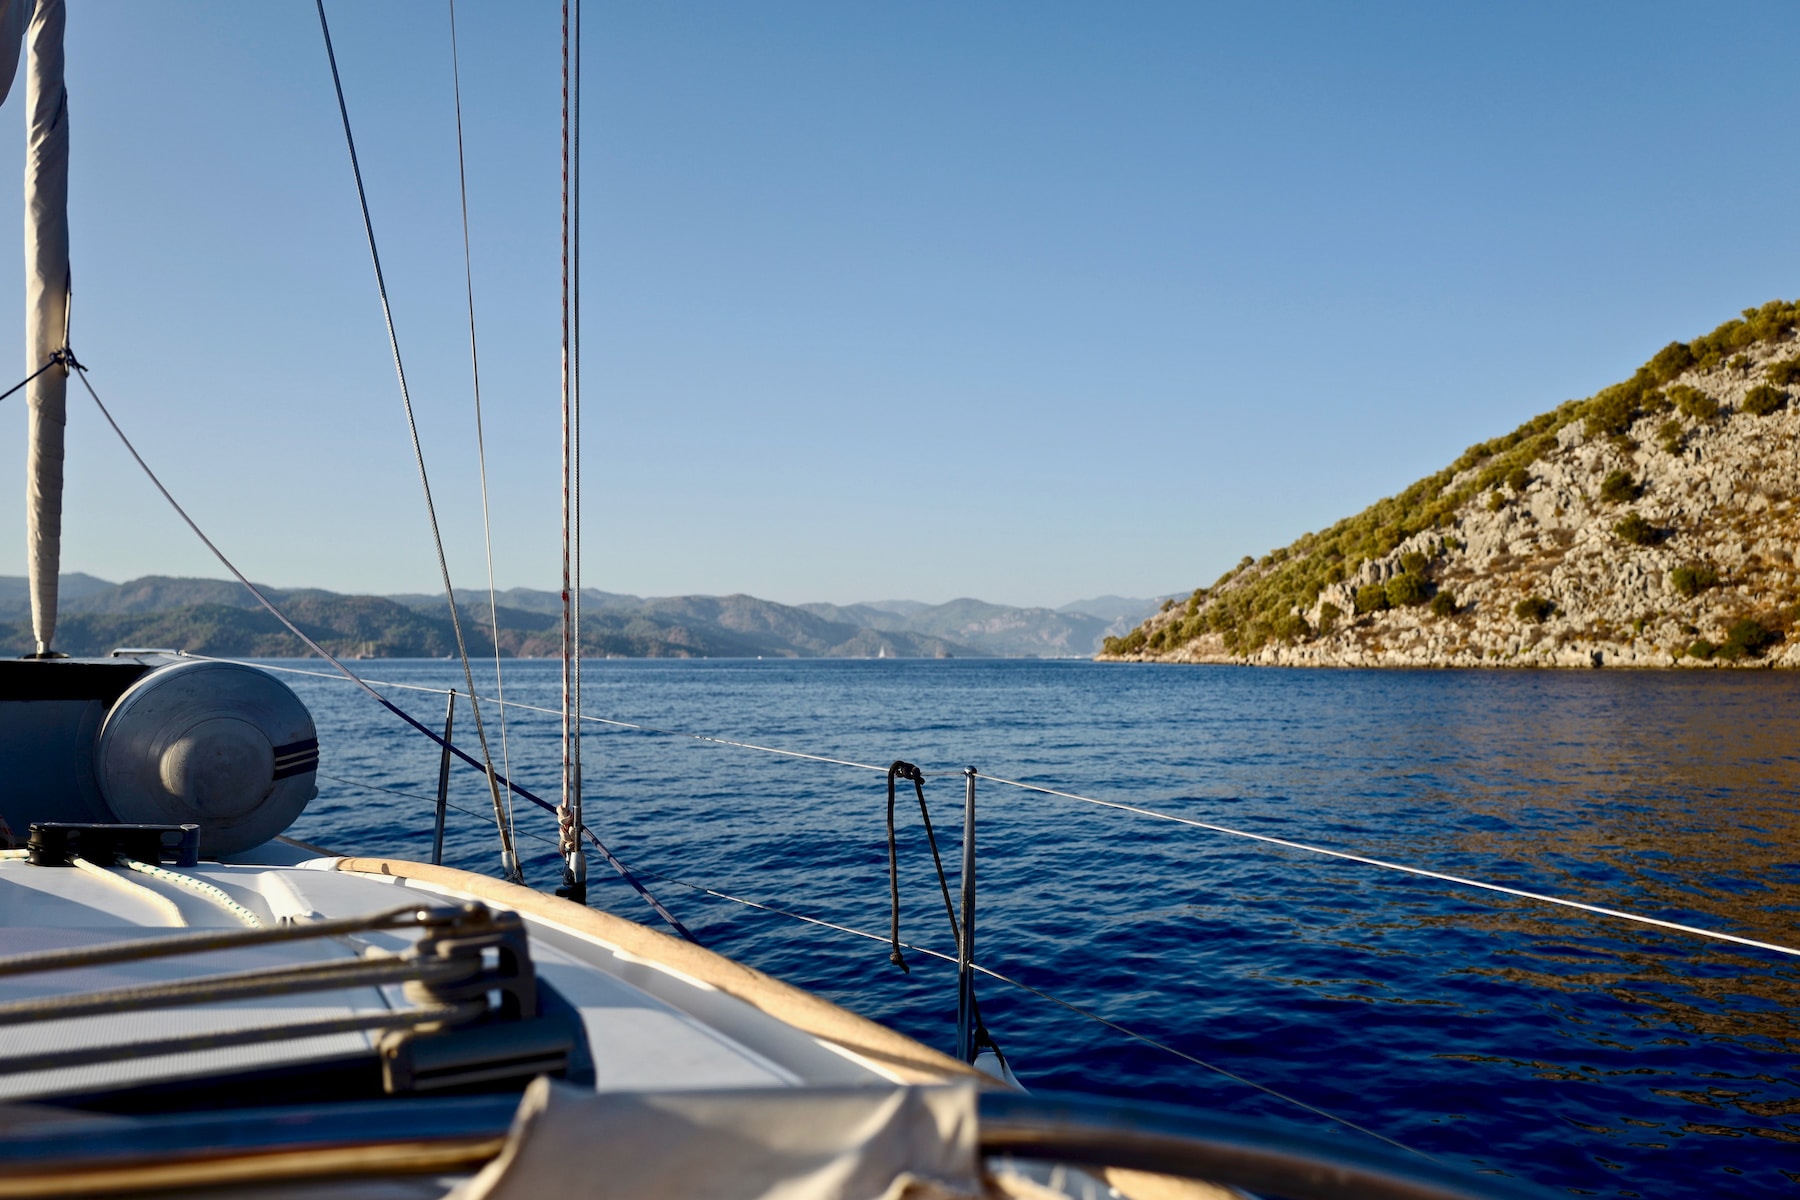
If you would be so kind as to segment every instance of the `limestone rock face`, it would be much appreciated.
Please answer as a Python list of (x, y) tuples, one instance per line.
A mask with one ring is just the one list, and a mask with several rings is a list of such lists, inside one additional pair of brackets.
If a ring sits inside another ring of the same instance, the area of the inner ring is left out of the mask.
[[(1138, 646), (1113, 646), (1112, 658), (1323, 666), (1800, 667), (1800, 571), (1800, 396), (1766, 416), (1745, 409), (1746, 392), (1767, 382), (1769, 364), (1800, 358), (1800, 334), (1754, 344), (1718, 365), (1684, 372), (1654, 397), (1658, 411), (1640, 416), (1619, 434), (1590, 433), (1579, 419), (1562, 425), (1520, 489), (1504, 485), (1479, 492), (1385, 554), (1342, 566), (1342, 578), (1292, 610), (1293, 619), (1249, 650), (1229, 648), (1220, 632), (1174, 637), (1255, 577), (1258, 566), (1150, 619)], [(1407, 555), (1424, 555), (1407, 560), (1440, 600), (1356, 614), (1358, 591), (1403, 574)], [(1718, 415), (1706, 418), (1667, 404), (1684, 384), (1718, 401)], [(1447, 489), (1475, 477), (1464, 471)], [(1520, 603), (1547, 600), (1534, 612)]]

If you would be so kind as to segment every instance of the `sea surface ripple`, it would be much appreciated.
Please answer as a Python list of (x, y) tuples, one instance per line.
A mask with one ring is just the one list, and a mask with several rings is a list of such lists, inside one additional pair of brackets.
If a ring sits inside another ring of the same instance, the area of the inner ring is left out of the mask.
[[(1791, 1196), (1800, 1182), (1800, 960), (1320, 857), (984, 781), (978, 786), (978, 962), (1254, 1083), (1428, 1154), (1574, 1194), (1621, 1196)], [(960, 851), (963, 768), (1792, 946), (1799, 903), (1800, 677), (1769, 672), (1291, 671), (1047, 661), (613, 661), (585, 664), (586, 713), (875, 764), (918, 763), (953, 888)], [(904, 975), (881, 944), (715, 899), (673, 879), (885, 936), (889, 916), (882, 774), (590, 724), (583, 746), (589, 824), (705, 944), (948, 1050), (954, 1042), (955, 968), (915, 953)], [(1161, 1099), (1285, 1123), (1330, 1139), (1366, 1136), (1004, 983), (981, 984), (983, 1017), (1027, 1086)], [(438, 751), (344, 682), (283, 674), (316, 714), (322, 747), (321, 792), (292, 834), (338, 851), (429, 857)], [(561, 704), (557, 663), (508, 661), (505, 752), (516, 780), (553, 801), (559, 784), (559, 718), (510, 706)], [(909, 788), (898, 796), (904, 939), (948, 953), (955, 947)], [(453, 775), (447, 863), (497, 874), (497, 842), (483, 776), (460, 768)], [(521, 803), (517, 818), (531, 883), (547, 889), (559, 880), (551, 818)], [(451, 661), (357, 663), (367, 677), (432, 689), (462, 685)], [(656, 916), (597, 859), (593, 903), (655, 926)], [(442, 725), (443, 695), (383, 689), (427, 724)], [(476, 743), (467, 702), (457, 708), (457, 744)], [(483, 707), (494, 754), (502, 753), (497, 705)]]

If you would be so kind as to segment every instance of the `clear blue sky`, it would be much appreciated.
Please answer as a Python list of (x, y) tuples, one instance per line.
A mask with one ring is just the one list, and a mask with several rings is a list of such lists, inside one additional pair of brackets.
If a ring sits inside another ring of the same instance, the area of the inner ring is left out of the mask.
[[(770, 3), (596, 3), (587, 6), (585, 359), (589, 584), (647, 594), (744, 591), (784, 601), (956, 597), (1053, 604), (1101, 592), (1146, 595), (1208, 583), (1226, 566), (1353, 512), (1533, 414), (1622, 377), (1666, 341), (1702, 332), (1747, 305), (1800, 293), (1793, 75), (1800, 7), (1662, 5)], [(436, 590), (436, 578), (312, 4), (69, 0), (76, 350), (168, 484), (256, 579), (349, 590)], [(557, 20), (555, 4), (464, 0), (459, 9), (499, 583), (553, 587), (557, 568)], [(458, 585), (482, 579), (444, 3), (328, 5)], [(117, 579), (145, 573), (220, 575), (73, 391), (65, 567)], [(0, 405), (0, 495), (22, 496), (23, 407)], [(0, 286), (0, 327), (21, 330), (19, 284)], [(0, 573), (23, 573), (23, 515), (0, 557)], [(17, 238), (0, 239), (0, 281), (20, 279)], [(6, 140), (21, 144), (22, 92), (0, 114)], [(17, 187), (0, 188), (0, 227), (19, 228)]]

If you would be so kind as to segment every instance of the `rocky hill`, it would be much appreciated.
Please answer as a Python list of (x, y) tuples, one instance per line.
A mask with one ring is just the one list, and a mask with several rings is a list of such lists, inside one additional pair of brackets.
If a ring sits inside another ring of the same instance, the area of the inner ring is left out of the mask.
[(1503, 437), (1471, 448), (1448, 468), (1326, 530), (1238, 566), (1119, 638), (1108, 638), (1101, 658), (1330, 666), (1800, 666), (1800, 586), (1794, 554), (1800, 546), (1800, 305), (1774, 301), (1687, 343), (1671, 343), (1627, 381), (1550, 411)]

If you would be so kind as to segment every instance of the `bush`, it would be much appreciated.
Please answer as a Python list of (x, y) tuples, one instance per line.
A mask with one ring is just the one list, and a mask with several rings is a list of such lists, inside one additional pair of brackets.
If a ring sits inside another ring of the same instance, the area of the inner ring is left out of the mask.
[(1431, 599), (1430, 610), (1434, 615), (1441, 618), (1453, 616), (1458, 611), (1458, 604), (1455, 596), (1448, 592), (1440, 591)]
[(1148, 639), (1141, 625), (1123, 637), (1107, 637), (1103, 643), (1103, 651), (1110, 655), (1122, 655), (1134, 653), (1141, 649)]
[(1641, 490), (1629, 471), (1617, 468), (1606, 476), (1600, 485), (1600, 497), (1608, 503), (1625, 503), (1637, 498)]
[(1540, 625), (1554, 610), (1553, 602), (1539, 595), (1533, 595), (1518, 602), (1515, 606), (1514, 611), (1517, 618)]
[(1750, 389), (1745, 394), (1741, 407), (1751, 415), (1764, 416), (1771, 414), (1785, 407), (1787, 399), (1786, 392), (1763, 383)]
[(1358, 615), (1387, 609), (1390, 605), (1387, 588), (1379, 583), (1372, 583), (1359, 588), (1355, 595), (1355, 610)]
[(1638, 513), (1631, 512), (1613, 526), (1613, 532), (1622, 540), (1632, 545), (1649, 546), (1660, 540), (1660, 531)]
[(1416, 551), (1404, 553), (1399, 559), (1402, 570), (1406, 573), (1421, 576), (1426, 574), (1429, 562), (1425, 554)]
[(1733, 357), (1727, 365), (1729, 369), (1739, 372), (1748, 371), (1752, 365), (1752, 360), (1746, 355), (1740, 354)]
[(1778, 387), (1786, 387), (1800, 382), (1800, 357), (1771, 363), (1765, 370), (1765, 380)]
[(1297, 614), (1290, 614), (1275, 622), (1272, 628), (1273, 635), (1285, 642), (1292, 643), (1310, 636), (1311, 629), (1304, 617)]
[(1320, 609), (1319, 629), (1321, 633), (1330, 633), (1335, 627), (1342, 615), (1342, 610), (1332, 603), (1326, 601)]
[(1698, 639), (1688, 647), (1687, 654), (1692, 657), (1703, 660), (1709, 660), (1717, 653), (1718, 647), (1706, 639)]
[(1527, 488), (1531, 480), (1531, 475), (1524, 466), (1517, 466), (1508, 472), (1505, 478), (1506, 485), (1516, 494), (1521, 493)]
[(1657, 436), (1660, 443), (1665, 452), (1672, 454), (1679, 453), (1683, 447), (1684, 439), (1684, 430), (1678, 421), (1672, 419), (1667, 421), (1659, 428)]
[(1668, 395), (1675, 403), (1682, 413), (1696, 420), (1710, 420), (1718, 415), (1719, 405), (1715, 398), (1695, 387), (1687, 385), (1678, 385), (1668, 390)]
[(1422, 576), (1410, 573), (1403, 573), (1390, 579), (1386, 586), (1386, 596), (1389, 604), (1398, 607), (1413, 606), (1423, 603), (1429, 596), (1430, 588)]
[(1758, 656), (1765, 647), (1777, 640), (1776, 635), (1766, 629), (1756, 620), (1747, 618), (1734, 623), (1728, 632), (1726, 643), (1718, 649), (1719, 656), (1734, 661), (1747, 656)]
[(1490, 512), (1499, 512), (1505, 505), (1506, 501), (1503, 493), (1497, 489), (1488, 496), (1487, 507)]
[(1702, 591), (1715, 586), (1720, 581), (1716, 570), (1703, 565), (1676, 567), (1670, 573), (1669, 578), (1670, 586), (1680, 595), (1690, 598)]

